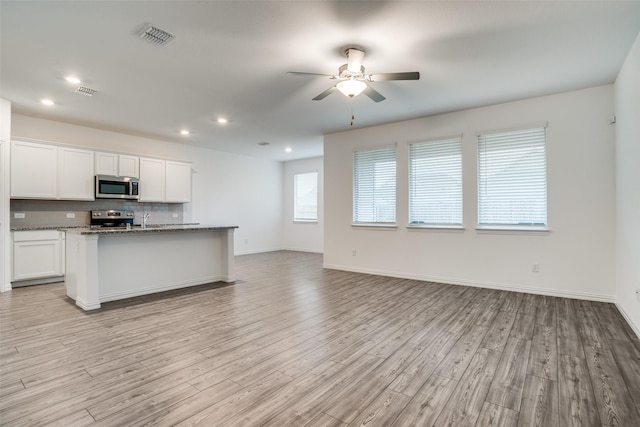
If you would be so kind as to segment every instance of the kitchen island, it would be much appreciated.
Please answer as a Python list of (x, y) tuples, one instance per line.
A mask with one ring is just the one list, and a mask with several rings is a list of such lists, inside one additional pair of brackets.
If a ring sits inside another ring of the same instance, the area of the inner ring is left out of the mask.
[(191, 286), (222, 281), (235, 282), (233, 233), (237, 226), (172, 225), (158, 226), (124, 228), (66, 228), (66, 272), (65, 279), (67, 294), (84, 310), (99, 309), (102, 302), (111, 301)]

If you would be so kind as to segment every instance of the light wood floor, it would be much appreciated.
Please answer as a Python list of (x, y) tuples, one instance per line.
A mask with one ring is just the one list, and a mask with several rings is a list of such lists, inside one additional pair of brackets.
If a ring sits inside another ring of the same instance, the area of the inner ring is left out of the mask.
[(347, 425), (434, 426), (636, 426), (640, 425), (640, 343), (613, 305), (608, 304), (381, 277), (321, 269), (321, 256), (288, 251), (237, 257), (237, 284), (206, 286), (103, 305), (99, 311), (87, 313), (72, 305), (61, 284), (20, 288), (0, 295), (1, 314), (0, 419), (1, 426), (57, 425), (64, 426), (190, 425), (257, 426), (342, 426)]

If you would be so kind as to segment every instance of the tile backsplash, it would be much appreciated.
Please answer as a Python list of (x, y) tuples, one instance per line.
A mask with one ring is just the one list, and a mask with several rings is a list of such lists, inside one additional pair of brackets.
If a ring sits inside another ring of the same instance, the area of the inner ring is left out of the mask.
[(10, 202), (11, 222), (11, 228), (32, 227), (60, 227), (87, 226), (91, 223), (89, 211), (114, 209), (119, 210), (131, 210), (135, 211), (134, 224), (140, 224), (142, 216), (145, 212), (150, 213), (148, 224), (179, 224), (184, 223), (183, 204), (153, 203), (144, 203), (132, 201), (116, 200), (74, 201), (64, 201), (15, 199)]

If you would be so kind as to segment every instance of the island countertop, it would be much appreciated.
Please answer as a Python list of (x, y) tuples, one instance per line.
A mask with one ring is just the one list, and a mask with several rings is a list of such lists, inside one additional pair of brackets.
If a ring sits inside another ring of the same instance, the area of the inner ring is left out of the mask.
[(158, 233), (190, 231), (218, 231), (238, 228), (238, 226), (222, 226), (212, 225), (190, 224), (173, 224), (171, 225), (148, 225), (145, 229), (138, 225), (133, 226), (129, 229), (122, 227), (86, 227), (60, 228), (60, 230), (70, 233), (84, 235), (97, 235), (102, 236), (123, 235), (127, 235), (143, 233)]

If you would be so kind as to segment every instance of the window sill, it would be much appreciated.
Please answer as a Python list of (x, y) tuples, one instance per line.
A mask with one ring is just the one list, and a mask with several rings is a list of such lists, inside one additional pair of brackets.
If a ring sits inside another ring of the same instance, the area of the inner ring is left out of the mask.
[(550, 233), (550, 229), (546, 228), (534, 227), (520, 227), (498, 226), (491, 227), (486, 225), (485, 227), (476, 227), (476, 232), (479, 234), (510, 234), (533, 235), (547, 235)]
[(457, 226), (449, 225), (445, 226), (431, 225), (424, 225), (410, 224), (405, 227), (409, 230), (418, 230), (436, 232), (464, 232), (465, 228), (462, 226)]
[(293, 220), (293, 223), (296, 224), (317, 224), (318, 222), (318, 220)]
[(384, 229), (391, 230), (395, 230), (398, 228), (396, 223), (352, 223), (351, 226), (355, 228), (366, 228), (375, 229), (386, 230)]

